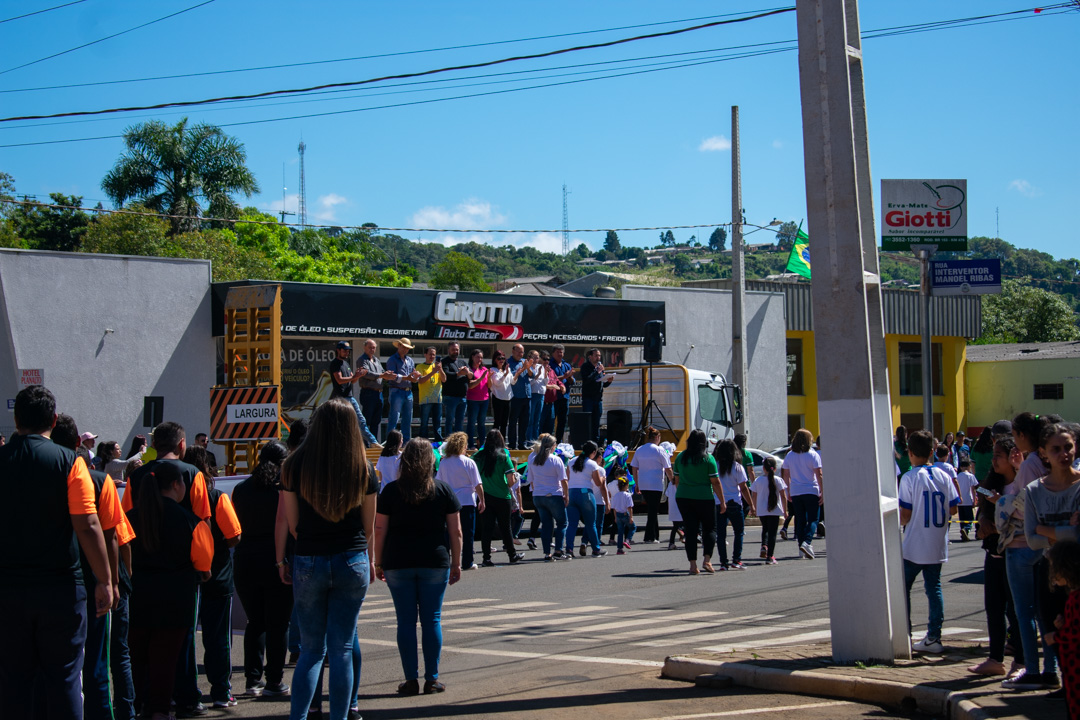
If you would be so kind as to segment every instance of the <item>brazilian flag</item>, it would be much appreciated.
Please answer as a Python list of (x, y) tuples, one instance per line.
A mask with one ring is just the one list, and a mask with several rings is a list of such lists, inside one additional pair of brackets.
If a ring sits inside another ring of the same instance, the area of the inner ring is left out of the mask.
[(808, 235), (800, 229), (797, 232), (796, 237), (791, 250), (786, 270), (788, 272), (796, 273), (806, 278), (811, 278), (811, 262)]

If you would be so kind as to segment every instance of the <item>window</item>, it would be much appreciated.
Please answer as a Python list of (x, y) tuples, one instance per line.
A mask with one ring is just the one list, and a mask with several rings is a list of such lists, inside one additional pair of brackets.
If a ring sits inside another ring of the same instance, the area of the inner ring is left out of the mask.
[(788, 338), (786, 342), (786, 354), (787, 366), (786, 370), (787, 384), (787, 395), (804, 396), (803, 371), (803, 344), (801, 338)]
[(795, 433), (804, 426), (804, 416), (800, 414), (787, 415), (788, 442), (790, 445), (790, 440), (793, 438)]
[[(923, 395), (922, 382), (922, 343), (900, 342), (899, 347), (899, 377), (900, 395), (909, 395), (919, 396)], [(942, 347), (940, 343), (932, 343), (932, 365), (931, 370), (933, 395), (939, 396), (944, 394), (942, 387)]]
[(726, 425), (730, 424), (728, 418), (725, 397), (723, 390), (712, 387), (707, 384), (700, 384), (697, 389), (698, 397), (698, 412), (702, 419), (717, 424)]
[[(923, 416), (921, 412), (919, 413), (902, 413), (900, 417), (900, 423), (906, 427), (909, 434), (914, 431), (923, 429)], [(943, 413), (933, 413), (932, 420), (934, 426), (932, 430), (935, 437), (940, 438), (944, 437)]]
[(1064, 385), (1060, 384), (1034, 384), (1034, 400), (1059, 400), (1064, 399)]

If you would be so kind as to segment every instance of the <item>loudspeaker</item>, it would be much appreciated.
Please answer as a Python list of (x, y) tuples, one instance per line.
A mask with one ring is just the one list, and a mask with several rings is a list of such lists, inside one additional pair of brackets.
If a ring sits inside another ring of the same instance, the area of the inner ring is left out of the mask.
[(633, 427), (632, 416), (630, 410), (618, 409), (608, 411), (607, 416), (607, 430), (606, 437), (608, 442), (617, 441), (628, 447), (630, 446)]
[(595, 436), (594, 429), (592, 426), (592, 414), (589, 412), (570, 412), (568, 415), (568, 423), (570, 438), (570, 444), (576, 448), (581, 448), (585, 442), (592, 440)]
[(666, 343), (664, 333), (664, 321), (660, 320), (652, 320), (645, 323), (645, 339), (643, 349), (643, 358), (646, 363), (659, 363), (662, 359), (662, 348)]

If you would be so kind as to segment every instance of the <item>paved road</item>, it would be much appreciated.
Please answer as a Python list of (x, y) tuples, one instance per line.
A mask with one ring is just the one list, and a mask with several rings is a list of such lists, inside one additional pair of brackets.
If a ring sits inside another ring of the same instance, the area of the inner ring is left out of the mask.
[[(828, 639), (829, 627), (826, 579), (827, 542), (818, 540), (819, 559), (811, 561), (797, 559), (795, 542), (781, 543), (778, 566), (764, 566), (757, 558), (757, 544), (748, 543), (748, 570), (688, 577), (683, 550), (668, 551), (664, 545), (637, 545), (627, 555), (544, 564), (538, 551), (527, 552), (528, 561), (515, 566), (503, 565), (468, 572), (447, 594), (443, 617), (445, 643), (440, 676), (449, 688), (445, 695), (403, 699), (393, 693), (402, 676), (396, 649), (393, 606), (384, 583), (372, 587), (361, 613), (360, 634), (363, 649), (362, 710), (368, 719), (417, 717), (580, 717), (583, 706), (598, 717), (621, 718), (726, 717), (720, 713), (821, 703), (820, 699), (773, 695), (746, 691), (711, 691), (657, 679), (664, 657), (681, 653), (745, 648), (756, 649)], [(975, 639), (984, 637), (981, 578), (982, 552), (977, 543), (953, 543), (950, 560), (943, 573), (946, 604), (945, 636)], [(797, 711), (801, 717), (905, 717), (853, 704), (808, 706)], [(286, 703), (243, 700), (231, 714), (249, 717), (282, 717)], [(912, 600), (917, 637), (927, 614), (925, 601), (917, 584)], [(242, 662), (238, 641), (233, 664)], [(748, 538), (757, 538), (758, 528), (749, 528)], [(242, 673), (233, 680), (242, 691)]]

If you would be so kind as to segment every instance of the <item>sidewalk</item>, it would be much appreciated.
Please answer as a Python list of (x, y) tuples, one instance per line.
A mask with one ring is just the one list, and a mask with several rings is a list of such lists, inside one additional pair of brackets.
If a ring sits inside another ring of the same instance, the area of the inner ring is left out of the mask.
[(986, 658), (986, 645), (956, 640), (939, 656), (918, 656), (910, 661), (898, 661), (895, 666), (843, 666), (832, 663), (830, 644), (823, 643), (720, 654), (712, 653), (666, 658), (662, 677), (693, 682), (701, 675), (722, 675), (730, 677), (736, 685), (775, 691), (852, 700), (921, 711), (938, 717), (969, 720), (1036, 718), (1040, 720), (1067, 720), (1065, 699), (1046, 699), (1047, 691), (1017, 692), (1004, 690), (999, 686), (1002, 679), (973, 675), (966, 669)]

